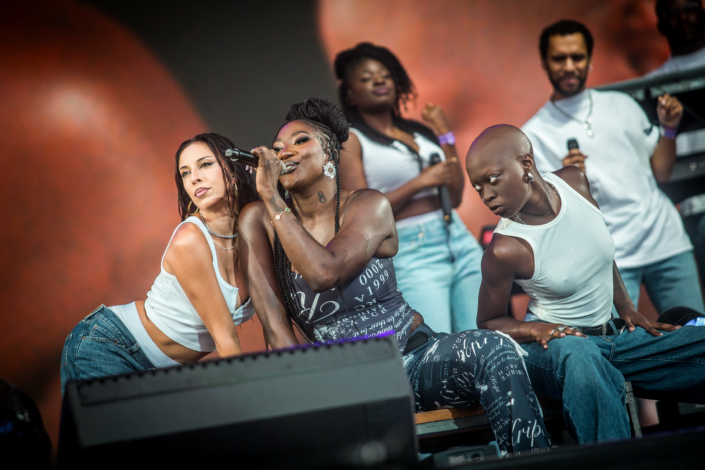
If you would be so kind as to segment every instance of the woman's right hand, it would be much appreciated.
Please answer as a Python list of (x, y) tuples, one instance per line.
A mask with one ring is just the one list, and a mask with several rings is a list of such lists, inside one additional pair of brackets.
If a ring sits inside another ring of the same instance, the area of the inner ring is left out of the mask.
[(252, 150), (252, 154), (258, 157), (259, 161), (258, 167), (256, 173), (256, 187), (259, 194), (263, 197), (272, 193), (277, 193), (277, 186), (282, 170), (283, 163), (274, 151), (264, 146), (260, 146)]
[[(539, 322), (532, 322), (531, 331), (536, 342), (540, 344), (544, 349), (548, 349), (548, 342), (554, 339), (559, 339), (565, 337), (566, 335), (570, 335), (587, 338), (587, 336), (571, 328), (564, 325)], [(565, 327), (562, 332), (557, 329), (560, 327)]]
[(441, 186), (450, 184), (452, 179), (452, 163), (450, 162), (444, 161), (426, 168), (422, 171), (418, 178), (423, 188)]

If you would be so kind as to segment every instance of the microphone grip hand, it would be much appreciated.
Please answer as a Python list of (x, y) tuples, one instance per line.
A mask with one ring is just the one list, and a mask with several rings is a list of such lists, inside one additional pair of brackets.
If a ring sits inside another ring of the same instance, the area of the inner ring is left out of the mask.
[[(449, 225), (452, 223), (452, 206), (448, 186), (448, 184), (438, 185), (439, 194), (439, 198), (445, 222)], [(437, 165), (443, 165), (445, 170), (449, 170), (448, 165), (442, 162), (438, 153), (431, 154), (430, 160), (431, 168)]]
[(272, 150), (263, 146), (252, 149), (252, 154), (258, 158), (256, 177), (256, 184), (258, 193), (262, 195), (266, 193), (277, 192), (277, 186), (279, 181), (279, 177), (286, 171), (286, 166)]

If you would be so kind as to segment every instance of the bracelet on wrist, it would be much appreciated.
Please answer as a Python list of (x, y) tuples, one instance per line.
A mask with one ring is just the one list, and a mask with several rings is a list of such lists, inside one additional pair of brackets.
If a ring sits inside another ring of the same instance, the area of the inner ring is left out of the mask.
[(670, 139), (675, 139), (678, 129), (678, 125), (672, 127), (670, 126), (666, 126), (660, 123), (660, 129), (662, 137)]
[(437, 136), (440, 145), (455, 145), (456, 142), (454, 134), (452, 131), (451, 131), (444, 134)]
[(291, 212), (290, 208), (287, 207), (284, 211), (281, 212), (276, 215), (275, 218), (270, 221), (273, 226), (274, 221), (276, 221), (280, 220), (282, 215), (287, 212)]

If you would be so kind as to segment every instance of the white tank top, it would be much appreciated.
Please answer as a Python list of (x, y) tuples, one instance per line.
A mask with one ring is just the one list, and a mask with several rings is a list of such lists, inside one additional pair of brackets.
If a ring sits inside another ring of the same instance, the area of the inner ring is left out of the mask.
[[(166, 249), (160, 265), (161, 270), (148, 294), (145, 303), (145, 310), (148, 317), (164, 334), (177, 343), (192, 350), (203, 352), (213, 352), (216, 348), (213, 338), (177, 280), (175, 276), (165, 271), (163, 264)], [(238, 289), (227, 283), (221, 276), (218, 266), (214, 243), (201, 220), (195, 217), (189, 217), (180, 224), (176, 229), (187, 223), (193, 223), (202, 231), (209, 245), (212, 256), (212, 262), (220, 288), (233, 319), (234, 324), (237, 325), (252, 318), (255, 312), (249, 298), (243, 305), (236, 309)]]
[(600, 210), (579, 194), (557, 175), (548, 173), (543, 176), (545, 180), (553, 184), (561, 198), (561, 209), (555, 219), (547, 224), (535, 226), (522, 224), (502, 217), (495, 233), (527, 240), (533, 251), (535, 267), (533, 275), (529, 280), (515, 280), (531, 298), (528, 308), (541, 320), (551, 323), (560, 323), (580, 327), (600, 326), (610, 320), (613, 301), (613, 265), (615, 250), (612, 238), (606, 227)]
[[(411, 150), (399, 141), (395, 141), (390, 145), (381, 144), (368, 138), (359, 129), (349, 128), (357, 136), (361, 146), (363, 166), (366, 179), (369, 188), (385, 193), (395, 190), (420, 174), (419, 158), (423, 169), (430, 165), (430, 156), (436, 152), (444, 162), (447, 158), (440, 146), (418, 133), (413, 133), (414, 141), (419, 148), (418, 157)], [(411, 201), (439, 194), (437, 188), (428, 188), (420, 191), (411, 197)]]

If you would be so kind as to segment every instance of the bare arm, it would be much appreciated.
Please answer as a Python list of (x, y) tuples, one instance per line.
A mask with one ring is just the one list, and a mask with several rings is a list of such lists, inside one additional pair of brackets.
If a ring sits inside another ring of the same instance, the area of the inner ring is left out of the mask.
[(478, 324), (480, 328), (504, 332), (520, 343), (537, 342), (546, 349), (550, 340), (563, 337), (567, 334), (578, 336), (585, 336), (567, 327), (563, 333), (557, 331), (558, 324), (519, 321), (507, 315), (507, 308), (510, 298), (512, 284), (515, 278), (529, 279), (533, 274), (534, 267), (533, 256), (530, 246), (521, 240), (496, 234), (482, 257), (482, 280), (480, 288), (478, 310)]
[[(400, 212), (410, 201), (415, 194), (424, 189), (445, 184), (451, 185), (451, 197), (454, 208), (461, 203), (464, 180), (462, 169), (457, 161), (457, 154), (454, 162), (446, 162), (424, 169), (420, 175), (410, 180), (398, 188), (385, 194), (391, 205), (394, 215)], [(341, 152), (340, 164), (341, 176), (341, 189), (356, 190), (369, 187), (364, 172), (361, 147), (358, 139), (354, 133), (350, 133), (350, 138), (345, 144), (345, 150)], [(455, 146), (443, 146), (444, 151), (450, 160), (446, 147), (452, 148), (455, 153)], [(454, 180), (460, 179), (459, 194), (457, 185), (452, 186)]]
[(274, 348), (279, 348), (299, 344), (290, 322), (287, 316), (282, 295), (278, 285), (274, 268), (270, 238), (264, 221), (266, 213), (263, 203), (255, 202), (248, 205), (242, 210), (239, 221), (239, 245), (241, 268), (247, 279), (247, 285), (254, 308), (263, 327), (263, 332), (266, 342)]
[[(448, 184), (452, 207), (457, 208), (462, 201), (462, 197), (465, 181), (465, 172), (460, 164), (455, 144), (445, 144), (441, 146), (446, 157), (451, 175), (450, 181)], [(426, 107), (422, 110), (422, 117), (438, 137), (451, 131), (446, 117), (441, 107), (432, 103), (427, 103)]]
[[(651, 164), (655, 179), (659, 182), (667, 182), (670, 178), (676, 158), (676, 146), (675, 139), (662, 136), (655, 150), (651, 160)], [(659, 122), (664, 126), (674, 128), (678, 126), (682, 117), (683, 111), (682, 105), (677, 98), (666, 94), (658, 98), (657, 111)]]
[[(338, 233), (324, 246), (306, 231), (298, 219), (292, 214), (286, 214), (276, 222), (276, 228), (283, 247), (292, 264), (314, 292), (318, 293), (332, 288), (356, 274), (377, 252), (383, 242), (391, 238), (397, 244), (396, 228), (389, 201), (383, 194), (375, 190), (368, 189), (357, 191), (350, 195), (345, 203), (344, 212), (341, 216), (342, 224)], [(260, 147), (254, 151), (261, 158), (257, 174), (257, 189), (262, 198), (270, 221), (288, 207), (277, 191), (276, 186), (279, 176), (279, 158), (271, 150)]]
[(189, 223), (179, 228), (170, 245), (165, 256), (165, 268), (174, 275), (214, 340), (218, 354), (222, 357), (237, 355), (242, 353), (236, 329), (230, 312), (220, 287), (213, 265), (213, 260), (209, 245), (200, 229), (193, 224)]

